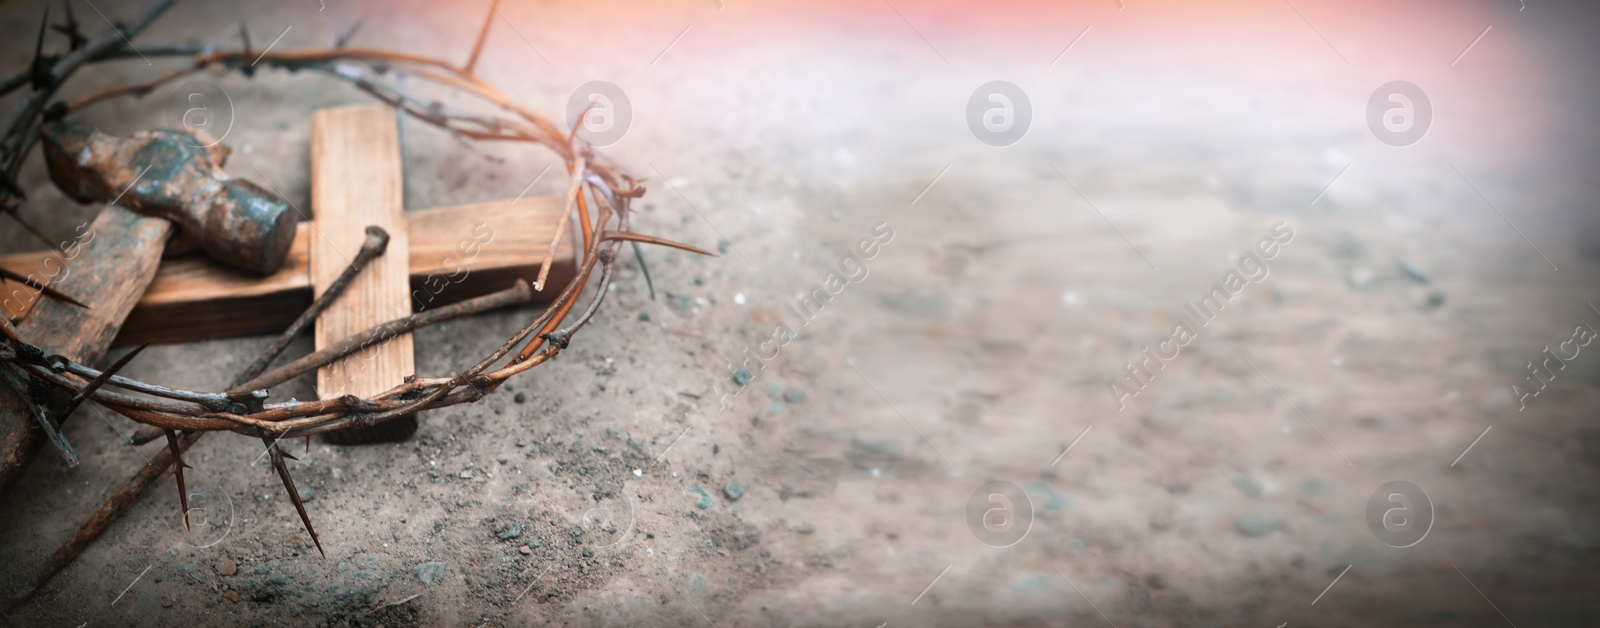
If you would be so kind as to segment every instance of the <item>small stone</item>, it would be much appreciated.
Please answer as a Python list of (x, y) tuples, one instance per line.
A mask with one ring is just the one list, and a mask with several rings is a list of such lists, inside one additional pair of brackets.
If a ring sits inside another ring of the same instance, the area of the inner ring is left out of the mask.
[(650, 316), (648, 312), (640, 312), (638, 316), (638, 320), (643, 321), (650, 321)]
[(732, 481), (723, 489), (723, 493), (729, 500), (736, 501), (742, 497), (745, 492), (744, 486), (739, 481)]
[(1446, 294), (1443, 292), (1438, 290), (1434, 290), (1429, 292), (1426, 298), (1426, 304), (1428, 308), (1433, 309), (1440, 307), (1446, 302)]
[(732, 378), (733, 382), (742, 387), (748, 384), (754, 377), (752, 372), (745, 368), (741, 367), (734, 371)]
[(424, 584), (430, 585), (442, 578), (447, 570), (447, 565), (442, 562), (429, 562), (420, 564), (414, 569), (415, 576)]
[(215, 564), (215, 568), (219, 575), (226, 576), (232, 576), (238, 573), (238, 567), (235, 561), (226, 558), (219, 561)]
[(524, 555), (531, 555), (533, 550), (527, 545), (523, 545), (518, 548), (518, 552)]
[(523, 527), (521, 523), (517, 522), (505, 530), (500, 532), (497, 536), (502, 540), (509, 540), (518, 538), (522, 535)]
[(687, 295), (674, 295), (673, 300), (674, 306), (681, 312), (689, 311), (693, 306), (693, 301), (691, 297)]
[(463, 470), (458, 474), (461, 479), (473, 479), (474, 475), (470, 470)]
[(1261, 537), (1285, 530), (1286, 526), (1285, 522), (1273, 513), (1257, 512), (1236, 516), (1234, 522), (1240, 532), (1249, 537)]
[(696, 503), (696, 507), (702, 510), (708, 510), (714, 503), (713, 499), (705, 489), (699, 485), (694, 485), (690, 490), (691, 493), (700, 495)]
[(778, 383), (774, 381), (769, 381), (766, 387), (768, 393), (773, 394), (778, 394), (782, 389)]
[(594, 554), (592, 548), (585, 548), (582, 552), (583, 557), (588, 558), (592, 558)]
[(162, 601), (162, 608), (170, 608), (174, 605), (174, 601), (170, 599), (166, 599)]
[(1265, 486), (1260, 480), (1248, 475), (1241, 475), (1235, 479), (1234, 484), (1243, 492), (1253, 497), (1261, 497), (1265, 491)]
[(790, 403), (801, 403), (805, 398), (805, 394), (804, 390), (796, 388), (790, 388), (783, 393), (784, 400)]
[(716, 246), (719, 254), (726, 254), (731, 246), (731, 241), (724, 239), (719, 239)]
[(297, 484), (296, 489), (303, 503), (307, 503), (312, 502), (315, 498), (315, 491), (311, 485), (307, 484)]
[(1427, 284), (1431, 281), (1428, 273), (1418, 266), (1408, 261), (1400, 260), (1398, 263), (1400, 270), (1407, 276), (1418, 283)]
[(513, 396), (514, 403), (518, 404), (522, 404), (526, 402), (526, 394), (519, 392)]
[(238, 591), (232, 590), (227, 590), (222, 593), (223, 596), (231, 602), (236, 603), (240, 600), (240, 595)]

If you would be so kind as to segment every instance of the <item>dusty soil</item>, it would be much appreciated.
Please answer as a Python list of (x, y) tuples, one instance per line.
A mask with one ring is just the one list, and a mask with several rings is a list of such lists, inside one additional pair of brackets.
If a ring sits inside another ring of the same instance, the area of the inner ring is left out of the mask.
[[(192, 493), (205, 495), (203, 520), (185, 534), (171, 480), (162, 483), (33, 600), (2, 615), (8, 624), (653, 625), (1081, 625), (1158, 626), (1445, 625), (1598, 625), (1600, 347), (1586, 346), (1521, 412), (1511, 385), (1527, 386), (1525, 364), (1599, 320), (1600, 239), (1596, 239), (1593, 10), (1556, 5), (1320, 3), (1126, 3), (1068, 7), (934, 3), (728, 3), (505, 5), (480, 70), (518, 100), (556, 114), (575, 87), (598, 78), (623, 87), (635, 111), (627, 136), (604, 150), (650, 181), (637, 229), (722, 251), (715, 260), (649, 249), (653, 301), (632, 255), (606, 307), (568, 351), (479, 404), (429, 413), (410, 442), (348, 448), (315, 442), (293, 467), (328, 555), (320, 558), (251, 440), (218, 434), (193, 449)], [(276, 5), (184, 2), (136, 43), (196, 40), (232, 44), (241, 19), (258, 47), (288, 27), (278, 47), (323, 46), (365, 16), (354, 44), (465, 59), (486, 6), (328, 1)], [(155, 449), (123, 445), (135, 423), (87, 406), (66, 426), (83, 464), (42, 456), (0, 508), (0, 590), (9, 591)], [(269, 181), (299, 206), (308, 204), (308, 112), (366, 97), (326, 78), (269, 73), (210, 77), (235, 103), (232, 173)], [(516, 196), (553, 158), (535, 151), (499, 151), (493, 163), (414, 120), (406, 128), (409, 210)], [(261, 337), (150, 348), (127, 373), (182, 388), (219, 389), (265, 345)], [(418, 372), (441, 376), (484, 354), (535, 313), (526, 309), (453, 322), (416, 334)], [(1424, 141), (1402, 149), (1377, 142), (1363, 115), (1373, 87), (1398, 78), (1425, 85), (1438, 113)], [(977, 141), (963, 114), (974, 87), (999, 78), (1021, 85), (1033, 103), (1032, 127), (1019, 143), (997, 149)], [(1391, 480), (1424, 489), (1432, 527), (1409, 548), (1386, 545), (1368, 522), (1369, 497)], [(1199, 326), (1187, 310), (1280, 223), (1294, 235), (1209, 325)], [(1184, 321), (1197, 333), (1122, 409), (1105, 384)], [(67, 234), (94, 211), (63, 200), (35, 163), (22, 179), (34, 194), (24, 213), (51, 234)], [(1013, 484), (1016, 544), (984, 542), (968, 502), (989, 481)], [(83, 118), (120, 134), (166, 123), (168, 92), (91, 109)], [(4, 67), (25, 68), (42, 3), (0, 6)], [(161, 60), (96, 66), (68, 94), (160, 74)], [(835, 271), (854, 276), (805, 325), (790, 308)], [(273, 390), (275, 399), (314, 397), (310, 377)], [(858, 240), (887, 239), (870, 260), (845, 261)], [(775, 355), (762, 346), (782, 323), (799, 333)], [(3, 251), (35, 247), (7, 226)], [(558, 194), (566, 183), (550, 175), (529, 193)], [(749, 350), (751, 374), (742, 390), (731, 380)], [(127, 16), (133, 7), (105, 1), (99, 11)]]

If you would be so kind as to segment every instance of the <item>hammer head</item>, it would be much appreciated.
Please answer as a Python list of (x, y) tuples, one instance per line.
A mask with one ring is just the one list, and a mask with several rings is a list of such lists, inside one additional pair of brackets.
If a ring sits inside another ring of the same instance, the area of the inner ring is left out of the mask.
[(221, 168), (226, 150), (205, 147), (205, 143), (188, 132), (166, 129), (143, 131), (126, 140), (107, 135), (83, 123), (64, 121), (48, 125), (43, 132), (46, 161), (51, 178), (66, 195), (80, 202), (113, 202), (139, 213), (169, 219), (211, 259), (244, 270), (268, 274), (280, 269), (294, 240), (297, 220), (288, 202), (251, 182), (230, 177)]

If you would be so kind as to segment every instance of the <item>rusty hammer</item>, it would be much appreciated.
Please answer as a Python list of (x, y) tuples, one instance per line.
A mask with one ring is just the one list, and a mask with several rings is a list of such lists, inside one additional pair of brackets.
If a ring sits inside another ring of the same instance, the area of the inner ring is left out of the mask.
[(270, 275), (281, 267), (293, 243), (298, 220), (287, 201), (247, 180), (233, 178), (221, 170), (229, 151), (218, 142), (205, 143), (191, 133), (168, 129), (144, 130), (127, 139), (114, 138), (80, 122), (65, 121), (48, 125), (42, 135), (49, 176), (66, 195), (80, 202), (114, 202), (139, 214), (170, 219), (179, 230), (178, 238), (203, 251), (211, 259), (242, 270)]

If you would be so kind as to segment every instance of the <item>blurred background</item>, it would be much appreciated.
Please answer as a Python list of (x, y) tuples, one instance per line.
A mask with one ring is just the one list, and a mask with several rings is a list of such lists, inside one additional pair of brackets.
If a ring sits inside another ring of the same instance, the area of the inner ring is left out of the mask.
[[(250, 464), (260, 446), (235, 438), (208, 438), (188, 458), (228, 521), (202, 542), (183, 533), (171, 480), (162, 483), (32, 602), (4, 616), (15, 625), (192, 621), (409, 625), (630, 625), (1597, 626), (1600, 345), (1534, 381), (1525, 365), (1600, 322), (1600, 212), (1594, 211), (1600, 8), (1586, 2), (1235, 0), (1062, 2), (527, 2), (499, 3), (477, 73), (518, 101), (563, 121), (570, 100), (601, 92), (619, 113), (612, 128), (586, 135), (647, 186), (634, 229), (720, 251), (717, 259), (646, 250), (658, 296), (652, 301), (632, 253), (606, 308), (565, 354), (481, 403), (429, 413), (409, 443), (347, 448), (316, 442), (296, 466), (329, 558), (316, 557), (272, 474)], [(490, 4), (319, 0), (254, 4), (182, 0), (133, 44), (199, 42), (234, 48), (243, 22), (257, 47), (322, 48), (359, 23), (352, 45), (465, 61)], [(136, 425), (83, 408), (66, 431), (85, 457), (76, 469), (44, 455), (0, 512), (0, 584), (10, 590), (143, 460), (118, 437)], [(329, 78), (272, 72), (210, 76), (234, 106), (231, 173), (270, 181), (298, 206), (309, 206), (309, 112), (369, 98)], [(413, 120), (406, 125), (407, 210), (565, 191), (565, 179), (535, 176), (558, 159), (541, 151), (484, 146), (489, 160)], [(218, 389), (267, 342), (263, 337), (153, 347), (129, 365), (129, 376), (190, 389)], [(418, 373), (438, 377), (487, 352), (534, 314), (523, 310), (458, 321), (416, 334)], [(29, 221), (64, 239), (96, 210), (64, 200), (36, 161), (23, 171)], [(887, 234), (865, 277), (846, 285), (803, 327), (790, 309), (865, 238)], [(1206, 326), (1188, 311), (1263, 238), (1278, 234), (1281, 251)], [(167, 123), (168, 92), (86, 110), (81, 118), (122, 134)], [(0, 4), (6, 73), (27, 68), (44, 2)], [(85, 69), (62, 96), (153, 78), (183, 62), (135, 59)], [(1196, 336), (1139, 387), (1125, 367), (1182, 323)], [(785, 322), (799, 333), (777, 356), (735, 379), (735, 367)], [(602, 495), (618, 532), (584, 536), (572, 519)], [(135, 14), (139, 3), (74, 3), (84, 23)], [(6, 226), (0, 252), (38, 248), (26, 232)], [(316, 395), (306, 378), (274, 391), (274, 400)]]

